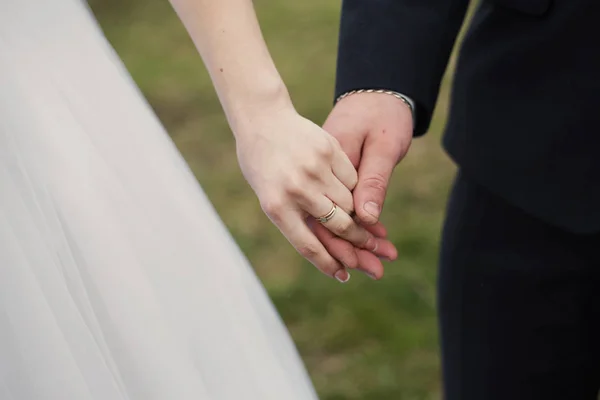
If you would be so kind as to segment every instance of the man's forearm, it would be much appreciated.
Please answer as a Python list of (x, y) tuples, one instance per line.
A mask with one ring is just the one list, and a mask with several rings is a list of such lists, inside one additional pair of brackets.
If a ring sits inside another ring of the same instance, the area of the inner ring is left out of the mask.
[(351, 90), (362, 89), (384, 89), (398, 92), (411, 99), (415, 104), (416, 118), (415, 125), (417, 134), (422, 134), (427, 130), (436, 100), (440, 82), (446, 67), (453, 45), (469, 4), (468, 0), (344, 0), (342, 8), (336, 89), (336, 97)]

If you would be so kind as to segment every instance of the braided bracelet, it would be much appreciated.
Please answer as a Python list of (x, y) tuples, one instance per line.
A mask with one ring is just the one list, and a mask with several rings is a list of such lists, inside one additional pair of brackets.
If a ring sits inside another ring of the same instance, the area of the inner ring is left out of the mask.
[(358, 90), (353, 90), (345, 93), (341, 95), (336, 99), (336, 103), (345, 98), (349, 96), (354, 94), (365, 93), (379, 93), (384, 94), (391, 95), (403, 101), (414, 115), (414, 110), (412, 105), (410, 101), (404, 96), (397, 92), (388, 90), (378, 89), (360, 89)]

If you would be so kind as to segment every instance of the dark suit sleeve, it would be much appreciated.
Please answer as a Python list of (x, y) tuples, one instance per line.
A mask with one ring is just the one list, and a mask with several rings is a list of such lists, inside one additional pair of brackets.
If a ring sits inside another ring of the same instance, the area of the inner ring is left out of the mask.
[(336, 86), (336, 98), (343, 93), (357, 89), (384, 89), (396, 91), (410, 97), (416, 104), (416, 114), (415, 135), (421, 135), (427, 131), (435, 105), (441, 80), (447, 64), (454, 43), (469, 4), (469, 0), (343, 0), (339, 44)]

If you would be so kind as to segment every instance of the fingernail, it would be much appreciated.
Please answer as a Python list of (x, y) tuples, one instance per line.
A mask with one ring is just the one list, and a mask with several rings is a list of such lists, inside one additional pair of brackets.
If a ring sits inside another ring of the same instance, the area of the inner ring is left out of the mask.
[(347, 283), (350, 278), (350, 274), (345, 270), (338, 270), (334, 275), (337, 280), (342, 283)]
[(370, 237), (366, 242), (364, 246), (365, 248), (370, 250), (372, 252), (376, 252), (378, 248), (378, 242), (374, 237)]
[(379, 205), (374, 202), (368, 202), (363, 205), (364, 210), (375, 218), (378, 219), (380, 214), (380, 209)]
[(366, 275), (370, 278), (374, 280), (377, 280), (376, 274), (375, 276), (373, 273), (367, 271), (363, 271), (365, 274)]

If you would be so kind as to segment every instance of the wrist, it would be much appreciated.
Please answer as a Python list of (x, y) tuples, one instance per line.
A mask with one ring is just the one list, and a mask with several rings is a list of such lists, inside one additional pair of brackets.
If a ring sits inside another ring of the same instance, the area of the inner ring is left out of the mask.
[(343, 99), (353, 95), (364, 94), (362, 93), (369, 94), (373, 93), (376, 94), (382, 94), (392, 96), (396, 98), (402, 102), (410, 111), (411, 117), (411, 121), (414, 127), (416, 120), (416, 113), (414, 101), (410, 98), (398, 92), (390, 90), (380, 89), (359, 89), (346, 92), (337, 97), (335, 101), (336, 104)]
[(396, 134), (412, 138), (414, 130), (414, 125), (413, 116), (411, 110), (404, 101), (396, 97), (378, 93), (365, 91), (344, 97), (337, 102), (332, 113), (338, 119), (342, 118), (345, 119), (358, 121), (356, 123), (362, 126), (371, 127), (385, 125), (384, 128), (388, 130), (392, 129)]
[(230, 100), (224, 103), (225, 111), (231, 128), (237, 140), (242, 136), (251, 136), (257, 132), (257, 126), (266, 123), (276, 115), (287, 111), (295, 112), (288, 90), (281, 80), (278, 82), (273, 82), (269, 84), (262, 84), (258, 87), (254, 89), (249, 89), (244, 93), (237, 96), (233, 96)]

